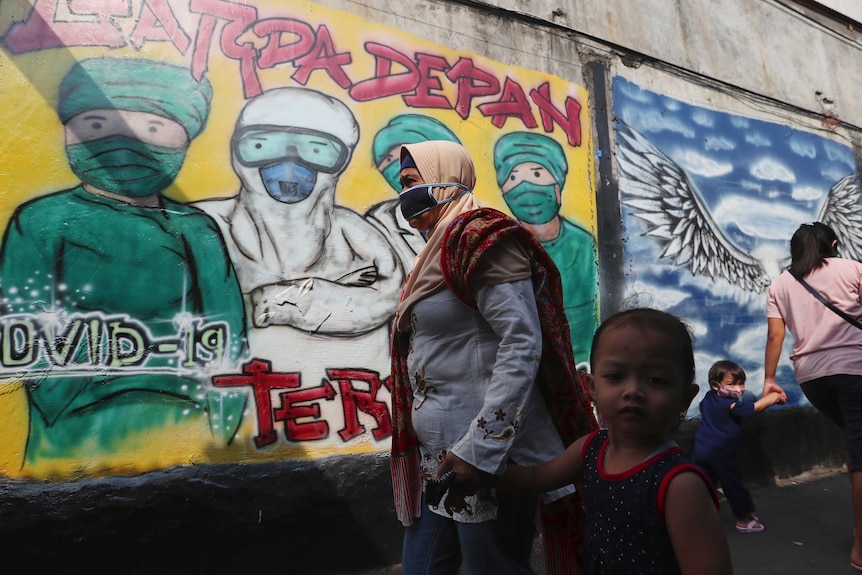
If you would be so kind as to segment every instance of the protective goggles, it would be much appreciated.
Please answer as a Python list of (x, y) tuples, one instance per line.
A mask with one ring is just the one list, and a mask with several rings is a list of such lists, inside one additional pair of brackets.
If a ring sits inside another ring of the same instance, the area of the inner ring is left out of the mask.
[(331, 135), (306, 129), (277, 126), (255, 125), (240, 130), (232, 137), (232, 148), (241, 164), (250, 167), (259, 167), (290, 160), (296, 161), (316, 172), (335, 173), (342, 169), (349, 158), (349, 150), (345, 144)]
[[(471, 191), (468, 187), (458, 183), (451, 182), (447, 183), (424, 183), (413, 186), (400, 193), (399, 198), (401, 211), (404, 218), (408, 221), (419, 216), (437, 206), (446, 204)], [(433, 195), (432, 190), (436, 187), (450, 187), (452, 186), (457, 187), (463, 190), (452, 197), (438, 201)]]

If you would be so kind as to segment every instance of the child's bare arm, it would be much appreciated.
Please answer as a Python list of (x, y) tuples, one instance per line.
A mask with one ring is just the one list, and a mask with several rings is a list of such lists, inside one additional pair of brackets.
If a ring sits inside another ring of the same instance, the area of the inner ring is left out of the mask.
[(754, 407), (755, 411), (761, 411), (777, 403), (781, 402), (782, 397), (780, 393), (776, 392), (770, 392), (765, 395), (756, 401)]
[(508, 464), (505, 474), (497, 478), (496, 487), (502, 491), (542, 493), (571, 484), (581, 475), (582, 467), (582, 448), (588, 436), (584, 436), (575, 441), (561, 454), (555, 458), (538, 466), (526, 467)]
[(683, 575), (732, 575), (732, 567), (729, 548), (717, 508), (704, 481), (696, 472), (683, 472), (672, 479), (668, 487), (665, 503), (665, 520), (674, 550)]

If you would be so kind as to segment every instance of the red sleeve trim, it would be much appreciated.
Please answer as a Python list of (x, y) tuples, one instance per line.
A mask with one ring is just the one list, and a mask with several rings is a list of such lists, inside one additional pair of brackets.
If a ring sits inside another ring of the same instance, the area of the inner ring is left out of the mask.
[(667, 490), (672, 479), (678, 475), (685, 472), (693, 472), (700, 476), (708, 489), (710, 494), (717, 509), (721, 509), (717, 494), (715, 490), (706, 476), (701, 469), (694, 465), (689, 463), (683, 463), (669, 470), (661, 482), (657, 496), (657, 509), (661, 521), (665, 523), (665, 506)]

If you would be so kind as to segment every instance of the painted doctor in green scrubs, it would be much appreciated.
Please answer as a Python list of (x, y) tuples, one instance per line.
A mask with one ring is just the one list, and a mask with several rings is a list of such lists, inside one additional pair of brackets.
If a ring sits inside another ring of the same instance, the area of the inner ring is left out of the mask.
[[(43, 459), (82, 459), (114, 452), (155, 430), (193, 424), (206, 425), (222, 443), (229, 440), (237, 430), (246, 399), (242, 394), (224, 393), (212, 388), (204, 372), (220, 359), (227, 366), (235, 363), (244, 349), (243, 305), (239, 286), (220, 233), (212, 219), (199, 210), (162, 195), (181, 169), (189, 144), (204, 128), (213, 91), (207, 81), (195, 82), (186, 68), (148, 60), (99, 58), (76, 62), (61, 82), (57, 111), (65, 131), (65, 148), (71, 171), (81, 180), (78, 186), (36, 198), (18, 207), (7, 228), (0, 253), (0, 285), (4, 315), (53, 319), (72, 350), (67, 357), (42, 350), (40, 362), (31, 366), (24, 380), (30, 406), (30, 428), (26, 457), (28, 464)], [(197, 337), (206, 337), (208, 366), (193, 360)], [(118, 341), (118, 324), (134, 337)], [(78, 331), (71, 331), (75, 318), (87, 318)]]
[(595, 242), (591, 234), (579, 225), (559, 215), (563, 189), (568, 168), (566, 157), (559, 143), (547, 136), (525, 132), (516, 132), (505, 135), (498, 140), (494, 149), (494, 162), (497, 178), (504, 200), (515, 218), (535, 235), (559, 269), (563, 285), (564, 308), (570, 328), (574, 356), (579, 365), (589, 361), (590, 346), (597, 322), (597, 270)]

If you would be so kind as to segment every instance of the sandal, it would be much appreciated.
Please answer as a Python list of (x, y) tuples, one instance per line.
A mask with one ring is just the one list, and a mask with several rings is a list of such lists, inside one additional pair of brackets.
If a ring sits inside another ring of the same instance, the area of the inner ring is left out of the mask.
[(744, 527), (736, 523), (736, 530), (741, 533), (756, 533), (764, 531), (764, 526), (756, 519), (751, 519)]

